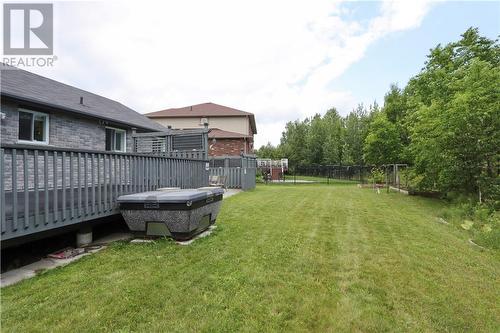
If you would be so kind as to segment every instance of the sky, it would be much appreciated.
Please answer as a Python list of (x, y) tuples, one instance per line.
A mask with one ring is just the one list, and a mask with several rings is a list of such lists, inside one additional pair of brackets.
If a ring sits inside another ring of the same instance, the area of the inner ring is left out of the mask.
[(309, 1), (254, 0), (250, 1), (219, 0), (203, 1), (186, 0), (182, 1), (77, 1), (54, 2), (54, 53), (58, 57), (53, 68), (29, 68), (34, 72), (121, 102), (141, 113), (208, 102), (216, 103), (255, 113), (257, 124), (256, 147), (267, 143), (278, 144), (286, 122), (325, 112), (333, 106), (344, 116), (359, 103), (369, 104), (376, 100), (381, 105), (391, 82), (402, 86), (422, 68), (430, 48), (456, 40), (470, 26), (478, 27), (482, 35), (495, 39), (500, 33), (500, 1), (481, 2), (376, 1), (348, 2), (319, 0)]

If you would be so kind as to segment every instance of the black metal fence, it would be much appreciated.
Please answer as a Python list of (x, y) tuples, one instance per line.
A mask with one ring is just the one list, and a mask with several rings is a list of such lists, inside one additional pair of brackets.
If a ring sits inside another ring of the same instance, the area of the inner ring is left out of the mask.
[(317, 178), (316, 181), (329, 181), (329, 179), (336, 180), (341, 180), (356, 181), (362, 183), (366, 183), (374, 166), (348, 165), (313, 165), (311, 166), (301, 166), (290, 169), (289, 178), (295, 176), (295, 180), (299, 176), (311, 177), (311, 181)]

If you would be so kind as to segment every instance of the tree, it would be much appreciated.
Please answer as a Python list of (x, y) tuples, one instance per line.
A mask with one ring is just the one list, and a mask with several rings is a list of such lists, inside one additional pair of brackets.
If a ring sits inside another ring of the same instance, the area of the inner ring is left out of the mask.
[(411, 126), (408, 115), (411, 113), (410, 108), (407, 103), (407, 97), (405, 91), (400, 89), (396, 84), (391, 84), (389, 92), (385, 95), (384, 100), (383, 112), (385, 113), (388, 120), (395, 125), (402, 145), (401, 162), (408, 162), (412, 160), (407, 148), (410, 142), (410, 136), (409, 129)]
[(420, 74), (410, 80), (407, 90), (409, 103), (416, 110), (409, 116), (412, 122), (410, 150), (414, 160), (417, 173), (423, 178), (426, 185), (444, 191), (455, 191), (463, 193), (474, 193), (495, 200), (499, 195), (495, 165), (498, 161), (500, 142), (500, 99), (498, 91), (500, 84), (500, 47), (497, 42), (480, 36), (477, 29), (468, 29), (462, 36), (461, 40), (443, 47), (439, 45), (432, 50), (425, 67)]
[(366, 162), (370, 164), (379, 165), (399, 162), (400, 159), (401, 147), (400, 137), (395, 125), (389, 121), (384, 113), (379, 113), (370, 126), (369, 133), (365, 139), (364, 150)]
[(344, 121), (335, 108), (331, 108), (323, 117), (323, 121), (325, 134), (325, 139), (323, 149), (323, 155), (322, 164), (342, 164), (343, 160), (344, 136)]
[(282, 156), (288, 158), (291, 165), (332, 164), (364, 164), (363, 159), (363, 147), (364, 141), (368, 132), (368, 126), (375, 114), (379, 114), (379, 108), (375, 101), (370, 107), (370, 113), (361, 105), (346, 117), (342, 117), (335, 108), (332, 108), (323, 115), (317, 114), (311, 119), (307, 118), (303, 121), (295, 120), (297, 121), (287, 123), (285, 130), (282, 135), (280, 144), (277, 148), (281, 152)]
[(450, 99), (433, 101), (430, 107), (423, 107), (418, 111), (413, 136), (412, 150), (414, 155), (417, 169), (426, 179), (427, 184), (433, 184), (438, 188), (444, 191), (457, 191), (465, 193), (478, 193), (482, 190), (482, 196), (498, 195), (498, 187), (495, 183), (496, 173), (495, 164), (500, 154), (500, 98), (497, 90), (500, 85), (500, 70), (488, 63), (474, 58), (468, 65), (453, 72), (449, 79), (449, 90), (454, 92)]
[(317, 114), (311, 119), (309, 127), (306, 144), (307, 148), (307, 160), (308, 164), (321, 164), (323, 160), (323, 153), (326, 136), (325, 126), (320, 114)]
[(363, 151), (363, 146), (368, 132), (369, 120), (367, 111), (363, 105), (359, 103), (358, 107), (348, 114), (344, 121), (345, 125), (344, 144), (344, 162), (347, 164), (362, 165), (364, 164)]
[(280, 146), (283, 156), (289, 159), (291, 165), (295, 166), (306, 165), (308, 164), (307, 155), (306, 139), (308, 134), (309, 128), (309, 120), (305, 119), (307, 120), (301, 121), (297, 120), (293, 122), (288, 122), (282, 135)]
[(500, 202), (500, 178), (498, 174), (500, 155), (500, 48), (498, 41), (480, 36), (477, 29), (469, 28), (459, 41), (437, 46), (431, 50), (423, 69), (409, 81), (403, 89), (393, 84), (385, 96), (382, 110), (375, 101), (367, 109), (360, 105), (343, 119), (333, 107), (322, 116), (318, 114), (312, 118), (288, 123), (279, 146), (284, 157), (288, 157), (292, 165), (329, 164), (383, 164), (405, 162), (414, 166), (414, 171), (420, 185), (428, 189), (436, 189), (444, 192), (453, 191), (468, 194), (474, 193), (485, 199)]
[(273, 146), (269, 141), (267, 144), (260, 147), (256, 152), (256, 156), (259, 158), (263, 158), (274, 159), (274, 160), (283, 158), (282, 157), (281, 150), (279, 146), (277, 147)]

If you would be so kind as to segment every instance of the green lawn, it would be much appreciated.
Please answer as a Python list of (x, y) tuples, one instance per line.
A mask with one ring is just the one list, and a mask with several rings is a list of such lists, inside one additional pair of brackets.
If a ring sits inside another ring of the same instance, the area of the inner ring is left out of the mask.
[(334, 332), (354, 331), (367, 332), (393, 331), (424, 332), (447, 331), (498, 331), (500, 324), (500, 255), (498, 251), (481, 249), (469, 243), (467, 234), (451, 226), (435, 222), (443, 207), (440, 202), (395, 193), (378, 195), (368, 189), (359, 189), (355, 186), (320, 185), (260, 186), (254, 191), (243, 193), (225, 200), (215, 233), (188, 246), (180, 246), (164, 239), (153, 244), (118, 244), (66, 267), (50, 271), (14, 286), (2, 289), (2, 332), (50, 331), (69, 332), (94, 331), (176, 331), (235, 332), (301, 331)]

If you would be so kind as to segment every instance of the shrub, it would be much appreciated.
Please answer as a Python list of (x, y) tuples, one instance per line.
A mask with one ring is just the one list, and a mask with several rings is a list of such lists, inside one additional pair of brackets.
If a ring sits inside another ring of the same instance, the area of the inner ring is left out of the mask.
[(368, 179), (370, 183), (376, 182), (374, 183), (384, 183), (385, 179), (385, 175), (382, 169), (374, 168), (371, 172), (371, 173)]
[(443, 219), (460, 229), (468, 232), (471, 238), (476, 244), (486, 248), (495, 249), (500, 249), (500, 213), (495, 210), (493, 206), (485, 203), (480, 204), (476, 202), (471, 198), (465, 198), (462, 196), (457, 196), (460, 201), (454, 198), (454, 203), (442, 211), (440, 215)]

